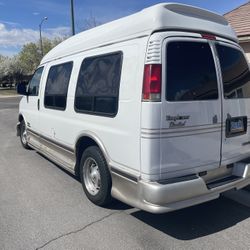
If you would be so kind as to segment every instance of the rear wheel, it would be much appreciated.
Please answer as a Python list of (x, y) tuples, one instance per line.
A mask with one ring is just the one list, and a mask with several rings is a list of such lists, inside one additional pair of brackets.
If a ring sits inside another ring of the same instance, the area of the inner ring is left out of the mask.
[(80, 165), (81, 169), (80, 170), (82, 186), (86, 195), (90, 201), (99, 206), (106, 206), (112, 201), (111, 194), (111, 178), (106, 161), (100, 149), (96, 146), (91, 146), (85, 150), (82, 156)]
[(20, 124), (20, 139), (22, 146), (26, 149), (30, 149), (29, 145), (28, 147), (27, 136), (27, 131), (26, 126), (24, 120), (22, 120)]

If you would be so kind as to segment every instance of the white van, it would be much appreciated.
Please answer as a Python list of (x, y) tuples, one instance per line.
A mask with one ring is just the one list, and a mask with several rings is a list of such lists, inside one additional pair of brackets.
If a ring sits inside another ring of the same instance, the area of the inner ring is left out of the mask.
[(185, 5), (165, 3), (145, 9), (138, 13), (78, 34), (66, 40), (50, 51), (42, 60), (27, 88), (22, 85), (17, 86), (19, 93), (25, 95), (20, 103), (17, 131), (25, 148), (31, 147), (74, 174), (80, 176), (85, 193), (90, 200), (100, 206), (107, 205), (113, 197), (135, 207), (154, 213), (163, 213), (190, 206), (218, 198), (222, 192), (232, 189), (239, 189), (250, 184), (250, 96), (250, 71), (243, 52), (232, 29), (223, 17), (205, 10)]

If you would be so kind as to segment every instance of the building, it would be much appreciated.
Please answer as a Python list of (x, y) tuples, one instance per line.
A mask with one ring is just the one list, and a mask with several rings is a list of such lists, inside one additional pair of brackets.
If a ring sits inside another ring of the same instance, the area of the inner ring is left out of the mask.
[(248, 1), (248, 2), (229, 12), (224, 15), (224, 16), (229, 22), (234, 29), (239, 39), (240, 44), (244, 50), (247, 56), (249, 63), (250, 61), (250, 1)]

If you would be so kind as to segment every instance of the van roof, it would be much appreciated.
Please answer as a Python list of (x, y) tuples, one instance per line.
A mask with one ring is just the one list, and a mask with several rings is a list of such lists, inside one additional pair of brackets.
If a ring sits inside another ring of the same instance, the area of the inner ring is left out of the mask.
[(238, 42), (237, 36), (224, 17), (212, 12), (192, 6), (174, 3), (161, 3), (145, 9), (139, 12), (134, 14), (108, 23), (80, 33), (67, 39), (58, 45), (42, 58), (41, 64), (83, 51), (122, 41), (141, 37), (148, 36), (157, 31), (164, 30), (185, 31), (204, 32), (220, 36)]

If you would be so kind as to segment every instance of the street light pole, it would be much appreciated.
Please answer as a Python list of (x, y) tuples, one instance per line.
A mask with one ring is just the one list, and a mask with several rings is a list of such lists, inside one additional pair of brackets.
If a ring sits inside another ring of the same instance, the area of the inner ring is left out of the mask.
[(74, 16), (74, 5), (73, 0), (71, 0), (71, 21), (72, 35), (75, 35), (75, 31)]
[(47, 20), (48, 18), (49, 17), (44, 17), (41, 21), (41, 23), (39, 25), (40, 39), (40, 47), (42, 58), (43, 56), (43, 51), (42, 36), (42, 31), (41, 30), (43, 22)]

